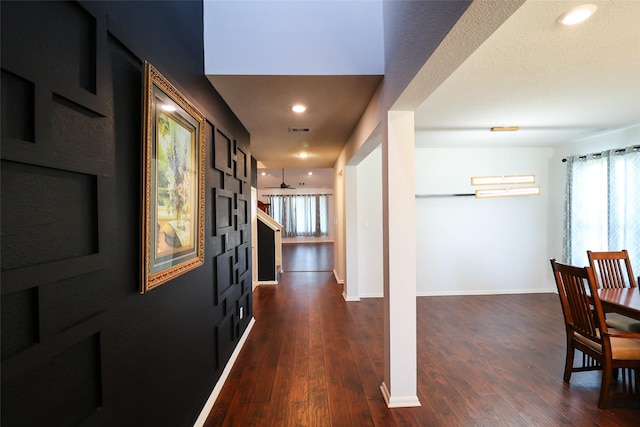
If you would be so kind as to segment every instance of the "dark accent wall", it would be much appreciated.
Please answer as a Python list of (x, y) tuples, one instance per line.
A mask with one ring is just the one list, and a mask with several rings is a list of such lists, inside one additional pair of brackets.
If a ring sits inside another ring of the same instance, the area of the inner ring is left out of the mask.
[[(1, 178), (1, 346), (2, 368), (1, 425), (6, 426), (192, 426), (252, 317), (250, 237), (250, 199), (251, 169), (248, 133), (204, 76), (202, 3), (198, 1), (170, 2), (1, 2), (2, 127)], [(141, 220), (142, 62), (147, 59), (206, 116), (205, 264), (141, 296), (140, 292)], [(245, 318), (237, 316), (242, 305)]]

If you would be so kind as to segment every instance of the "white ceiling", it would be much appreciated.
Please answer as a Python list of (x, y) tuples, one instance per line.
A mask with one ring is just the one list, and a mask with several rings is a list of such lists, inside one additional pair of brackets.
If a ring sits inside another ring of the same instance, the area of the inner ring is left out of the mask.
[[(425, 146), (484, 146), (491, 144), (530, 146), (550, 146), (580, 139), (640, 123), (640, 0), (590, 1), (598, 6), (598, 10), (588, 21), (573, 27), (562, 26), (555, 21), (560, 15), (581, 2), (569, 1), (530, 0), (523, 5), (456, 70), (416, 111), (415, 122), (418, 132), (418, 144)], [(491, 126), (519, 126), (521, 131), (497, 134), (489, 131)]]
[[(486, 146), (498, 143), (528, 146), (551, 145), (572, 141), (640, 123), (640, 0), (589, 1), (599, 6), (596, 14), (589, 21), (574, 27), (563, 27), (556, 23), (556, 17), (581, 1), (528, 0), (417, 108), (415, 119), (418, 146)], [(214, 85), (251, 134), (251, 154), (269, 169), (271, 181), (258, 176), (259, 187), (278, 186), (282, 180), (280, 168), (285, 168), (285, 183), (295, 186), (310, 179), (306, 173), (309, 169), (330, 168), (349, 137), (371, 96), (381, 81), (381, 76), (208, 76)], [(295, 116), (289, 109), (294, 102), (305, 102), (311, 107), (305, 115)], [(521, 131), (497, 134), (488, 131), (491, 126), (519, 126)], [(290, 126), (311, 128), (308, 134), (287, 132)], [(311, 156), (303, 161), (295, 156), (304, 149)]]

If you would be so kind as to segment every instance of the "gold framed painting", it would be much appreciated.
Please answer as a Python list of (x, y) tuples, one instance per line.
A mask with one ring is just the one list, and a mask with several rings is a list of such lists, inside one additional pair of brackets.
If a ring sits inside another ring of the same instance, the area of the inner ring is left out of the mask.
[(141, 292), (144, 293), (204, 263), (204, 192), (205, 118), (180, 92), (149, 63), (144, 62), (144, 115), (143, 168), (143, 203), (142, 210), (143, 272)]

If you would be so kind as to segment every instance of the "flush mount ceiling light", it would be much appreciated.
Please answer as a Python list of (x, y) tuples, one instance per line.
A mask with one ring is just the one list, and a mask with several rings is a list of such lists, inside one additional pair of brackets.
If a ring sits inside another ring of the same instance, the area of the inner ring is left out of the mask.
[(569, 26), (578, 24), (588, 19), (597, 10), (597, 6), (592, 4), (585, 4), (572, 8), (560, 16), (557, 20), (558, 23)]
[(292, 111), (298, 113), (302, 113), (306, 111), (307, 107), (304, 105), (300, 104), (296, 104), (291, 107)]
[(535, 187), (506, 188), (496, 189), (490, 189), (476, 190), (475, 195), (476, 198), (489, 198), (504, 197), (521, 196), (540, 195), (540, 186)]
[(531, 184), (535, 183), (535, 174), (529, 174), (527, 175), (519, 175), (497, 176), (481, 176), (471, 177), (471, 185), (474, 186), (482, 185), (513, 184)]

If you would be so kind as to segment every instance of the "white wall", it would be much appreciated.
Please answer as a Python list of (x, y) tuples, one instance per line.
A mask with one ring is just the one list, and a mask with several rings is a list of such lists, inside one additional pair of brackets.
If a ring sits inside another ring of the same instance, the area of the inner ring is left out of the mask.
[[(207, 0), (203, 2), (204, 24), (205, 74), (233, 75), (384, 75), (382, 0), (359, 1), (355, 0), (331, 1), (270, 1)], [(233, 44), (227, 41), (233, 36)]]
[(550, 148), (422, 148), (416, 150), (416, 194), (473, 193), (474, 189), (470, 185), (470, 176), (534, 173), (542, 191), (540, 196), (483, 199), (472, 197), (417, 198), (416, 202), (417, 218), (417, 295), (440, 295), (543, 292), (553, 291), (555, 286), (546, 273), (549, 269), (550, 211), (549, 205), (553, 193), (550, 166), (554, 151)]
[(371, 297), (383, 297), (383, 238), (382, 231), (383, 227), (382, 220), (382, 151), (379, 147), (357, 165), (357, 188), (358, 266), (358, 282), (359, 294), (360, 298)]
[[(566, 170), (562, 158), (571, 155), (580, 155), (637, 144), (640, 139), (640, 125), (551, 148), (416, 148), (416, 195), (472, 193), (476, 190), (470, 184), (470, 176), (533, 173), (541, 190), (541, 196), (486, 199), (467, 197), (416, 198), (417, 229), (417, 295), (556, 292), (549, 264), (549, 258), (562, 259)], [(381, 217), (381, 188), (376, 186), (381, 178), (380, 150), (376, 149), (357, 164), (358, 288), (359, 297), (382, 296), (382, 267), (378, 260), (382, 254)], [(415, 136), (418, 143), (422, 137), (419, 131)]]

